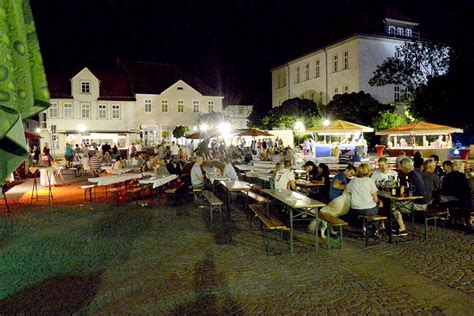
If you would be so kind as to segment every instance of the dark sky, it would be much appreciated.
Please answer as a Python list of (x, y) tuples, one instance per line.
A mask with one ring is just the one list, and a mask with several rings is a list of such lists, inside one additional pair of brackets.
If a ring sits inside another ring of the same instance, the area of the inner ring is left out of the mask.
[(386, 6), (390, 5), (406, 15), (420, 21), (426, 34), (435, 39), (446, 40), (456, 45), (472, 39), (472, 32), (466, 35), (465, 28), (472, 23), (472, 1), (390, 0), (333, 0), (311, 1), (283, 0), (275, 1), (253, 0), (221, 0), (217, 1), (195, 0), (150, 1), (138, 0), (30, 0), (37, 28), (45, 66), (86, 66), (113, 67), (117, 56), (127, 59), (179, 64), (185, 66), (190, 72), (200, 74), (215, 88), (220, 90), (230, 103), (250, 103), (262, 107), (270, 107), (271, 89), (270, 68), (308, 51), (364, 28), (381, 19)]

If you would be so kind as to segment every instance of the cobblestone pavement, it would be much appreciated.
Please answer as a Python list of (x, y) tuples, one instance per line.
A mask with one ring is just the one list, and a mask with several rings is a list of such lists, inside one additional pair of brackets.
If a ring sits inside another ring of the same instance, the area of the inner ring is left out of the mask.
[(361, 238), (347, 236), (344, 249), (330, 252), (324, 248), (316, 252), (311, 237), (302, 231), (297, 233), (296, 252), (294, 256), (289, 256), (287, 242), (277, 239), (272, 244), (274, 250), (282, 255), (265, 255), (263, 234), (255, 223), (251, 228), (243, 211), (233, 211), (233, 222), (208, 223), (208, 210), (193, 207), (189, 204), (175, 208), (162, 205), (151, 207), (105, 207), (99, 204), (85, 204), (66, 207), (56, 207), (52, 210), (42, 207), (0, 218), (0, 314), (68, 314), (75, 312), (90, 314), (314, 314), (322, 315), (351, 314), (439, 314), (462, 315), (472, 314), (474, 236), (445, 228), (432, 229), (428, 242), (422, 239), (422, 226), (416, 226), (416, 236), (393, 244), (382, 243), (366, 249)]

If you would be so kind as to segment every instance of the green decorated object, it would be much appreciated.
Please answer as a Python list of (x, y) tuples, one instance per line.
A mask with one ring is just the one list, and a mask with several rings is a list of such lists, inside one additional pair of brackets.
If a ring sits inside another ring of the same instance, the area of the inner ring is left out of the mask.
[(49, 93), (38, 41), (29, 1), (25, 0), (0, 0), (0, 183), (14, 171), (25, 159), (28, 153), (23, 126), (23, 120), (31, 117), (46, 109), (49, 105)]

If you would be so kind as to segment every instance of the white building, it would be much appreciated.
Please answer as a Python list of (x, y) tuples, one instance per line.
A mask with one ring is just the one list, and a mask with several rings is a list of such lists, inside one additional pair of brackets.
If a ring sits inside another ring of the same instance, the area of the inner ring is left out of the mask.
[(283, 101), (296, 97), (311, 99), (319, 104), (326, 104), (337, 94), (363, 91), (370, 94), (381, 103), (392, 103), (398, 100), (403, 92), (398, 86), (389, 85), (380, 87), (370, 86), (368, 82), (376, 69), (387, 57), (394, 56), (396, 47), (402, 45), (407, 41), (415, 40), (420, 37), (417, 28), (419, 24), (393, 10), (389, 9), (383, 23), (383, 31), (378, 34), (355, 34), (292, 60), (271, 70), (272, 76), (272, 107), (280, 106)]
[(41, 146), (48, 141), (55, 157), (63, 157), (66, 143), (79, 144), (94, 142), (98, 144), (108, 142), (123, 148), (134, 142), (143, 141), (144, 145), (153, 145), (165, 136), (170, 136), (175, 126), (184, 125), (192, 128), (197, 125), (197, 119), (201, 113), (222, 112), (222, 96), (217, 95), (199, 80), (186, 75), (175, 66), (147, 63), (125, 62), (120, 64), (118, 69), (108, 70), (99, 70), (87, 68), (57, 71), (47, 71), (48, 84), (51, 95), (50, 108), (39, 114)]
[(239, 129), (243, 129), (247, 128), (248, 118), (253, 109), (253, 105), (229, 105), (225, 107), (223, 111), (224, 115), (228, 118), (233, 128)]

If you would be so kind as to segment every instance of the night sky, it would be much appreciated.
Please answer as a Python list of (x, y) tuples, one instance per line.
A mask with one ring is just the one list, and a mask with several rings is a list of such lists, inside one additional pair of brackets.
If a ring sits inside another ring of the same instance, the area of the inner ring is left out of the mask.
[(133, 0), (88, 0), (74, 1), (30, 0), (46, 67), (77, 66), (114, 67), (117, 56), (125, 59), (184, 65), (190, 72), (201, 76), (213, 87), (226, 96), (226, 103), (254, 104), (261, 108), (271, 107), (271, 84), (270, 69), (295, 57), (358, 31), (364, 30), (382, 19), (386, 6), (390, 5), (404, 14), (419, 21), (426, 36), (436, 40), (443, 40), (455, 46), (465, 46), (467, 41), (472, 43), (472, 29), (465, 31), (473, 25), (473, 1), (451, 1), (410, 0), (400, 1), (374, 0), (295, 1), (231, 0), (210, 1), (192, 0), (155, 1)]

